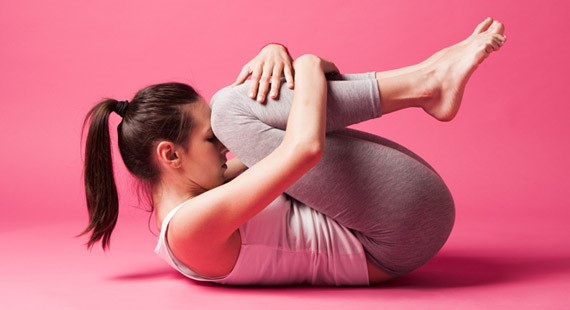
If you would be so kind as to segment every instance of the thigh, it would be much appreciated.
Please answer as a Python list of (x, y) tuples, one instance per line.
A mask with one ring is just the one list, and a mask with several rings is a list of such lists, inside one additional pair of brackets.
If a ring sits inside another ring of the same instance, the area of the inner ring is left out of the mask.
[[(453, 201), (447, 187), (435, 171), (420, 157), (394, 142), (368, 134), (347, 129), (341, 129), (327, 132), (325, 151), (322, 161), (286, 190), (287, 194), (332, 218), (346, 227), (352, 229), (363, 245), (369, 256), (379, 267), (393, 275), (403, 274), (424, 263), (438, 251), (446, 240), (453, 225), (454, 215)], [(212, 126), (216, 135), (246, 165), (251, 166), (272, 152), (283, 139), (290, 100), (270, 101), (263, 108), (253, 101), (245, 99), (239, 90), (225, 92), (213, 107)], [(376, 117), (374, 96), (363, 95), (371, 87), (364, 87), (357, 93), (368, 99), (363, 105), (358, 97), (349, 95), (356, 88), (344, 86), (350, 81), (340, 81), (341, 85), (331, 88), (335, 94), (326, 120), (334, 124), (348, 124), (368, 118)], [(363, 114), (349, 115), (351, 105), (359, 105)], [(343, 96), (354, 101), (335, 100)]]
[(405, 147), (397, 143), (390, 140), (374, 134), (353, 129), (347, 128), (335, 132), (335, 134), (356, 138), (361, 140), (370, 142), (382, 145), (400, 152), (414, 159), (435, 173), (437, 173), (433, 167), (426, 161), (418, 155), (413, 152)]
[(348, 129), (343, 129), (327, 134), (325, 153), (320, 163), (307, 173), (285, 192), (289, 195), (335, 220), (346, 227), (367, 234), (373, 234), (393, 224), (397, 225), (403, 221), (412, 221), (411, 216), (432, 211), (437, 213), (437, 208), (432, 206), (440, 200), (449, 200), (451, 196), (447, 188), (441, 179), (427, 163), (418, 156), (405, 148), (389, 140), (369, 134)]
[(286, 191), (287, 194), (334, 219), (345, 227), (350, 228), (363, 245), (369, 259), (390, 275), (397, 276), (410, 272), (428, 261), (439, 251), (446, 241), (453, 226), (455, 215), (453, 199), (446, 185), (437, 173), (420, 157), (407, 149), (389, 140), (366, 133), (348, 129), (344, 129), (327, 134), (325, 155), (320, 163)]

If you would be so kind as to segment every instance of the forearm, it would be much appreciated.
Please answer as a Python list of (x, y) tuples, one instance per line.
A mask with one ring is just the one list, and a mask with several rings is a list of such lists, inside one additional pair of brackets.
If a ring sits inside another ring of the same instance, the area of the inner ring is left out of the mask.
[(287, 122), (287, 127), (283, 143), (294, 143), (308, 146), (310, 148), (322, 149), (325, 143), (326, 121), (327, 83), (322, 68), (322, 62), (318, 57), (310, 55), (305, 55), (296, 60), (295, 65), (295, 78), (296, 84), (291, 107)]

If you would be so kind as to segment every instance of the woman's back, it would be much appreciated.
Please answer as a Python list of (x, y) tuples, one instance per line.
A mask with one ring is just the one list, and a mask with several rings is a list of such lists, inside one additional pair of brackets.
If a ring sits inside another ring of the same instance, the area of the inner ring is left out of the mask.
[(179, 208), (174, 209), (164, 220), (156, 251), (165, 260), (187, 277), (202, 281), (212, 281), (225, 284), (250, 285), (273, 285), (296, 284), (331, 285), (368, 285), (368, 273), (364, 252), (361, 244), (351, 232), (331, 219), (284, 194), (279, 196), (268, 207), (239, 228), (242, 243), (239, 257), (233, 270), (227, 276), (214, 278), (203, 277), (191, 270), (175, 258), (169, 250), (166, 239), (166, 231), (169, 221)]

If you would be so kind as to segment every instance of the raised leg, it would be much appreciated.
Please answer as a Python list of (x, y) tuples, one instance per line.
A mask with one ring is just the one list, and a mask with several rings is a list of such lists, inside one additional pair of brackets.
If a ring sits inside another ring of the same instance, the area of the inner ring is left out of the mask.
[[(391, 275), (395, 276), (405, 274), (429, 260), (443, 245), (453, 225), (454, 215), (453, 201), (447, 188), (441, 179), (426, 162), (405, 148), (385, 139), (370, 134), (337, 128), (379, 116), (378, 88), (373, 74), (357, 76), (368, 78), (334, 81), (329, 81), (328, 112), (327, 119), (332, 130), (327, 135), (325, 154), (320, 163), (306, 174), (285, 192), (290, 196), (334, 219), (342, 225), (351, 229), (363, 245), (370, 259), (378, 266)], [(283, 87), (280, 100), (270, 100), (263, 106), (247, 97), (247, 85), (237, 88), (225, 89), (212, 99), (212, 126), (216, 135), (241, 161), (250, 166), (263, 158), (279, 145), (282, 139), (293, 92)]]
[[(219, 91), (211, 100), (212, 112), (212, 127), (216, 135), (245, 165), (250, 166), (266, 156), (280, 144), (285, 130), (293, 96), (293, 91), (282, 85), (279, 100), (268, 99), (263, 105), (247, 97), (249, 82), (236, 87), (227, 87)], [(345, 75), (334, 77), (341, 80), (328, 81), (327, 107), (327, 133), (360, 122), (379, 117), (381, 112), (377, 81), (374, 72), (354, 75)], [(251, 145), (248, 143), (246, 152), (241, 152), (243, 145), (241, 141), (253, 139)], [(265, 135), (261, 133), (272, 133)]]
[(461, 42), (436, 53), (426, 60), (413, 66), (382, 72), (376, 74), (380, 89), (383, 115), (405, 108), (414, 107), (423, 108), (428, 114), (441, 121), (451, 121), (458, 112), (465, 87), (471, 75), (491, 52), (499, 50), (505, 42), (504, 27), (500, 22), (487, 18), (475, 28), (474, 32), (467, 38)]
[[(327, 136), (325, 154), (321, 162), (287, 190), (287, 194), (350, 228), (362, 243), (368, 255), (381, 269), (394, 276), (405, 274), (424, 263), (437, 253), (448, 237), (454, 222), (454, 204), (448, 188), (430, 166), (416, 155), (395, 143), (379, 137), (343, 128), (349, 125), (373, 118), (405, 108), (420, 107), (438, 120), (450, 121), (457, 113), (466, 82), (477, 66), (493, 50), (497, 50), (504, 42), (502, 24), (486, 20), (477, 27), (472, 35), (464, 41), (437, 53), (421, 64), (395, 71), (354, 76), (340, 76), (334, 81), (330, 81), (327, 108)], [(248, 84), (238, 87), (224, 89), (212, 99), (212, 126), (216, 135), (246, 165), (251, 166), (263, 158), (279, 145), (283, 137), (293, 92), (282, 86), (280, 100), (269, 100), (263, 106), (247, 97)]]
[(287, 190), (288, 194), (336, 220), (341, 224), (351, 229), (363, 245), (370, 259), (379, 267), (392, 276), (400, 276), (417, 268), (433, 257), (445, 243), (453, 227), (455, 210), (452, 196), (441, 178), (419, 157), (403, 147), (389, 140), (370, 134), (348, 129), (332, 132), (327, 136), (325, 156), (320, 164)]

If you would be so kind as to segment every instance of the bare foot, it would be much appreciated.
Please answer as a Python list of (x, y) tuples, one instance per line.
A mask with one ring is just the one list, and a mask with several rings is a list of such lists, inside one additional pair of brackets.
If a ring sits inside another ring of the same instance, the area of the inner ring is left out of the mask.
[(477, 26), (472, 35), (461, 42), (438, 52), (419, 65), (430, 78), (431, 83), (427, 90), (435, 97), (424, 105), (423, 109), (429, 114), (441, 121), (449, 121), (453, 119), (457, 113), (459, 109), (466, 84), (471, 75), (480, 63), (493, 52), (499, 50), (506, 40), (506, 36), (503, 35), (504, 31), (504, 27), (500, 22), (487, 18)]

